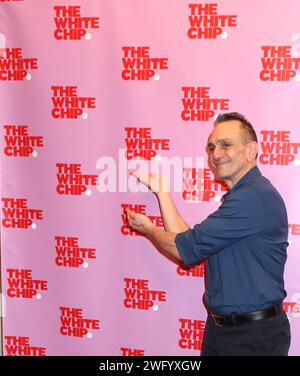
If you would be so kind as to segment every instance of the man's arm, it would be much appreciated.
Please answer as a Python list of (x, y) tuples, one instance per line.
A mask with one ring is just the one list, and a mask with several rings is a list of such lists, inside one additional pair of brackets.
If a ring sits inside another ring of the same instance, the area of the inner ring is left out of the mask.
[(164, 225), (165, 230), (176, 233), (184, 232), (190, 228), (179, 214), (176, 208), (171, 196), (169, 192), (162, 192), (157, 194), (157, 197), (159, 202), (160, 210)]
[(180, 215), (177, 210), (170, 194), (168, 186), (166, 182), (163, 178), (156, 174), (152, 173), (148, 174), (136, 171), (130, 175), (136, 177), (138, 181), (147, 186), (156, 196), (158, 200), (160, 208), (161, 215), (163, 220), (165, 230), (176, 234), (187, 230), (190, 228)]

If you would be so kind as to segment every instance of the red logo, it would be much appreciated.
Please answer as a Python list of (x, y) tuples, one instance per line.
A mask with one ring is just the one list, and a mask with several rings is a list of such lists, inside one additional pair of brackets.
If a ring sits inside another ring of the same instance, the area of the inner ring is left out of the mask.
[(46, 280), (34, 280), (32, 277), (32, 270), (28, 269), (7, 269), (8, 277), (7, 279), (9, 287), (7, 291), (8, 297), (13, 298), (31, 298), (35, 297), (40, 300), (42, 296), (39, 291), (47, 291), (48, 289)]
[(5, 143), (4, 154), (9, 157), (14, 157), (18, 156), (21, 157), (37, 156), (37, 151), (34, 149), (44, 146), (43, 141), (43, 136), (34, 136), (29, 134), (27, 125), (4, 125), (5, 132), (4, 139)]
[[(134, 230), (128, 226), (127, 216), (125, 211), (127, 208), (136, 212), (136, 213), (140, 213), (146, 215), (146, 205), (132, 204), (128, 204), (124, 203), (126, 204), (121, 204), (122, 212), (121, 216), (123, 224), (121, 228), (121, 234), (128, 236), (144, 236), (144, 234)], [(149, 219), (158, 227), (164, 227), (162, 217), (160, 216), (148, 216)]]
[(285, 312), (288, 313), (292, 314), (293, 317), (299, 317), (300, 313), (300, 306), (299, 302), (295, 302), (285, 301), (283, 303), (283, 307)]
[(220, 112), (229, 110), (229, 99), (217, 98), (211, 98), (209, 92), (211, 87), (182, 87), (184, 97), (182, 98), (183, 110), (181, 113), (181, 119), (185, 121), (208, 121), (216, 115), (218, 110)]
[(176, 270), (178, 275), (181, 276), (183, 276), (202, 277), (200, 278), (204, 277), (205, 273), (205, 262), (201, 262), (200, 264), (190, 268), (186, 266), (182, 263), (178, 266)]
[(81, 266), (84, 268), (88, 268), (89, 265), (86, 260), (91, 259), (96, 259), (96, 249), (92, 248), (85, 248), (79, 247), (78, 243), (79, 239), (76, 237), (71, 237), (55, 236), (56, 244), (55, 251), (56, 249), (56, 255), (55, 262), (57, 266), (64, 267), (72, 267), (77, 268)]
[(259, 161), (264, 165), (274, 165), (289, 165), (292, 161), (296, 165), (300, 162), (296, 157), (299, 152), (300, 143), (295, 143), (291, 142), (290, 137), (290, 131), (278, 131), (262, 130), (261, 133), (262, 137), (262, 141), (260, 142), (262, 154), (259, 157)]
[(300, 224), (289, 224), (288, 227), (289, 227), (289, 231), (290, 235), (300, 235)]
[(166, 302), (166, 291), (150, 290), (149, 287), (149, 280), (142, 279), (124, 278), (125, 285), (124, 292), (125, 293), (124, 306), (129, 309), (149, 310), (151, 309), (155, 311), (159, 309), (155, 302)]
[(180, 318), (179, 321), (179, 325), (180, 339), (178, 344), (181, 349), (196, 350), (201, 350), (204, 336), (205, 328), (205, 321), (199, 320), (195, 320)]
[(183, 191), (182, 195), (184, 200), (187, 202), (196, 202), (209, 201), (213, 200), (217, 202), (221, 201), (221, 193), (228, 190), (227, 186), (221, 181), (216, 181), (213, 176), (212, 172), (206, 168), (183, 168)]
[(129, 127), (125, 128), (126, 136), (125, 141), (127, 150), (126, 151), (126, 159), (129, 160), (139, 158), (149, 160), (157, 155), (157, 150), (170, 150), (169, 144), (171, 140), (167, 139), (156, 139), (152, 138), (151, 133), (151, 128), (144, 128)]
[(83, 316), (83, 309), (77, 308), (64, 307), (60, 307), (60, 319), (61, 325), (60, 330), (60, 334), (64, 336), (79, 337), (83, 338), (85, 336), (88, 338), (92, 338), (93, 336), (92, 330), (100, 330), (100, 324), (99, 320), (92, 319), (88, 319)]
[(98, 176), (96, 175), (86, 175), (82, 174), (81, 169), (81, 164), (75, 164), (57, 163), (57, 176), (58, 184), (56, 190), (58, 194), (63, 195), (81, 195), (85, 192), (88, 196), (92, 194), (92, 191), (87, 186), (94, 186), (97, 184), (97, 180)]
[(220, 15), (217, 10), (218, 4), (214, 3), (206, 3), (204, 4), (189, 4), (190, 11), (189, 20), (190, 26), (188, 30), (187, 34), (190, 39), (215, 39), (221, 35), (224, 39), (227, 38), (227, 31), (224, 35), (224, 28), (229, 29), (227, 28), (237, 27), (237, 15)]
[(82, 119), (88, 119), (88, 113), (83, 110), (88, 109), (96, 109), (96, 98), (92, 97), (78, 97), (77, 92), (78, 86), (51, 86), (53, 96), (52, 97), (53, 108), (51, 114), (54, 119), (78, 119), (81, 115)]
[(81, 16), (81, 6), (54, 6), (55, 16), (54, 18), (56, 29), (54, 32), (54, 38), (57, 40), (81, 40), (84, 36), (87, 40), (91, 39), (91, 35), (88, 31), (88, 29), (99, 29), (99, 17), (91, 17)]
[(6, 356), (46, 356), (46, 348), (42, 347), (31, 346), (30, 341), (30, 337), (5, 336), (5, 346)]
[(297, 71), (300, 67), (300, 57), (292, 57), (291, 52), (292, 46), (262, 46), (261, 48), (263, 54), (261, 60), (262, 65), (262, 69), (260, 73), (260, 79), (263, 81), (289, 81), (297, 75)]
[(38, 69), (38, 58), (24, 58), (22, 55), (22, 48), (5, 48), (2, 52), (0, 59), (0, 80), (5, 81), (21, 81), (26, 79), (31, 81), (31, 75), (28, 71)]
[(140, 349), (134, 349), (122, 347), (120, 348), (121, 354), (121, 356), (144, 356), (144, 350)]
[(12, 198), (2, 198), (3, 207), (2, 212), (4, 217), (2, 220), (2, 225), (6, 228), (18, 228), (27, 229), (30, 227), (35, 230), (37, 227), (35, 220), (43, 220), (43, 211), (39, 209), (31, 209), (27, 207), (27, 199), (21, 198), (14, 199)]
[(125, 80), (149, 80), (153, 77), (155, 81), (160, 79), (159, 73), (158, 75), (157, 70), (164, 70), (168, 69), (168, 58), (158, 58), (150, 57), (150, 47), (143, 46), (139, 47), (129, 46), (123, 46), (122, 50), (124, 54), (122, 60), (123, 64), (122, 79)]

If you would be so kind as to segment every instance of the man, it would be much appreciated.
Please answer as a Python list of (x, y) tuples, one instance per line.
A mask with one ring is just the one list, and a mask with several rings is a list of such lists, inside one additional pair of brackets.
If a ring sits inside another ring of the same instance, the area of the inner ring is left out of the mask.
[(230, 190), (223, 196), (221, 207), (191, 230), (177, 211), (169, 193), (165, 191), (163, 179), (154, 175), (147, 176), (137, 172), (133, 174), (138, 180), (147, 185), (157, 195), (164, 223), (165, 231), (158, 229), (146, 216), (127, 210), (128, 222), (132, 228), (145, 234), (158, 250), (170, 258), (183, 261), (184, 265), (193, 266), (202, 260), (206, 260), (206, 289), (204, 300), (208, 310), (208, 315), (201, 355), (287, 355), (290, 343), (290, 329), (289, 322), (282, 306), (282, 301), (286, 296), (283, 277), (286, 255), (288, 226), (286, 210), (281, 196), (268, 180), (262, 176), (256, 164), (258, 146), (256, 133), (247, 119), (237, 112), (219, 115), (215, 122), (214, 128), (208, 139), (207, 148), (209, 165), (217, 178), (225, 182)]

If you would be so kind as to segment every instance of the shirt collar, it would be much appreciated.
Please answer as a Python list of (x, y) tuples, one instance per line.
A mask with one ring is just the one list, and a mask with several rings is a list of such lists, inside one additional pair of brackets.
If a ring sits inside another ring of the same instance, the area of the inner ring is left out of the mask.
[(262, 175), (258, 167), (256, 165), (248, 171), (228, 192), (224, 195), (223, 196), (224, 199), (229, 193), (237, 189), (244, 184), (248, 182), (253, 180), (255, 178)]

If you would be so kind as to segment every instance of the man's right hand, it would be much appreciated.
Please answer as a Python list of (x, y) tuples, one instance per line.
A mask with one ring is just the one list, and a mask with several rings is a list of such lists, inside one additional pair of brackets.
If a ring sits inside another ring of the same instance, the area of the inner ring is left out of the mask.
[(149, 188), (153, 193), (157, 195), (161, 193), (170, 192), (169, 187), (165, 179), (159, 175), (154, 173), (145, 173), (141, 171), (135, 171), (130, 174), (133, 176), (140, 182)]

